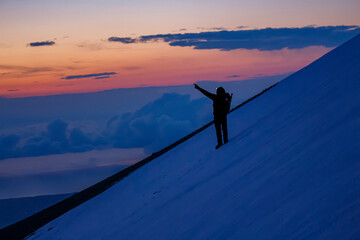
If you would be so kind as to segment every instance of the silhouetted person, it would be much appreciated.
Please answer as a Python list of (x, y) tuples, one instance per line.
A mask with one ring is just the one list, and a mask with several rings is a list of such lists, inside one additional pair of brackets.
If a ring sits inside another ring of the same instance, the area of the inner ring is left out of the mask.
[(228, 93), (225, 92), (224, 88), (220, 87), (216, 89), (216, 94), (211, 93), (203, 89), (196, 84), (194, 84), (195, 88), (199, 90), (202, 93), (213, 101), (213, 107), (214, 123), (216, 130), (217, 140), (218, 146), (217, 144), (216, 149), (223, 145), (222, 136), (223, 135), (224, 144), (228, 142), (227, 119), (227, 115), (229, 111), (230, 107), (231, 97)]

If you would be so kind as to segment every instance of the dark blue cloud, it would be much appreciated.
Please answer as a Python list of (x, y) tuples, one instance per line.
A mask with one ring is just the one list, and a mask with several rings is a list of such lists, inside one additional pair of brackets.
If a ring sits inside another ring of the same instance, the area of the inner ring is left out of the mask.
[(167, 93), (160, 98), (146, 105), (134, 113), (129, 113), (109, 119), (106, 129), (106, 135), (115, 147), (127, 148), (132, 147), (140, 147), (144, 148), (149, 152), (155, 151), (168, 145), (199, 127), (211, 119), (211, 105), (206, 98), (191, 100), (189, 95), (182, 95), (174, 93)]
[(77, 128), (72, 129), (70, 133), (70, 138), (69, 136), (72, 145), (76, 145), (77, 146), (87, 144), (91, 144), (92, 141), (91, 140), (81, 129), (77, 127)]
[(79, 127), (70, 128), (68, 122), (58, 119), (51, 122), (47, 125), (44, 131), (38, 132), (31, 136), (7, 135), (0, 136), (0, 159), (22, 157), (36, 156), (74, 152), (81, 152), (98, 149), (118, 147), (123, 148), (131, 148), (136, 147), (145, 148), (149, 153), (160, 149), (170, 144), (211, 120), (211, 105), (208, 99), (202, 98), (191, 100), (189, 95), (183, 95), (175, 93), (167, 93), (158, 99), (147, 104), (138, 110), (132, 113), (127, 113), (120, 116), (115, 116), (107, 121), (106, 125), (102, 131), (89, 133), (84, 131)]
[(66, 132), (68, 124), (62, 120), (58, 119), (59, 120), (52, 121), (47, 127), (47, 132), (50, 140), (52, 141), (56, 141), (64, 143), (67, 142)]
[(244, 77), (248, 75), (230, 75), (232, 76), (227, 76), (227, 78), (233, 78)]
[(76, 152), (82, 152), (92, 150), (98, 147), (106, 144), (106, 141), (97, 141), (92, 138), (81, 130), (80, 128), (76, 127), (71, 130), (69, 136), (69, 140), (71, 147), (71, 151)]
[[(89, 74), (83, 75), (73, 75), (67, 76), (63, 78), (60, 79), (68, 79), (66, 80), (73, 79), (88, 78), (95, 77), (99, 77), (113, 75), (118, 74), (115, 72), (106, 72), (102, 73)], [(99, 78), (94, 78), (97, 79)]]
[(136, 41), (137, 40), (129, 37), (111, 37), (107, 39), (109, 40), (108, 41), (116, 42), (120, 42), (126, 44), (135, 43)]
[(68, 137), (67, 138), (68, 123), (62, 120), (58, 119), (49, 123), (46, 128), (46, 131), (41, 132), (37, 135), (23, 140), (24, 144), (21, 146), (17, 146), (16, 153), (17, 157), (32, 156), (36, 156), (54, 154), (58, 154), (68, 152), (70, 147)]
[(227, 29), (223, 27), (211, 27), (213, 28), (209, 28), (209, 30), (222, 31), (226, 31)]
[(191, 47), (195, 49), (217, 49), (227, 51), (237, 49), (257, 49), (263, 51), (279, 50), (284, 48), (295, 49), (299, 49), (311, 46), (316, 46), (335, 47), (356, 35), (360, 33), (360, 26), (323, 26), (321, 27), (311, 26), (300, 28), (271, 28), (247, 30), (242, 29), (235, 31), (212, 31), (196, 33), (161, 34), (141, 36), (137, 38), (126, 38), (128, 43), (142, 42), (163, 41), (169, 43), (170, 46)]
[(20, 140), (20, 136), (15, 134), (12, 134), (8, 135), (1, 135), (0, 138), (0, 146), (2, 150), (7, 149), (11, 149), (13, 148), (18, 144)]
[(8, 135), (0, 135), (0, 159), (7, 157), (14, 157), (15, 155), (14, 153), (16, 149), (16, 147), (20, 141), (21, 137), (18, 135), (14, 134), (10, 134)]
[(43, 41), (41, 42), (34, 42), (27, 44), (31, 47), (46, 46), (51, 46), (55, 44), (55, 42), (53, 41)]
[(109, 143), (102, 135), (95, 135), (95, 136), (85, 133), (78, 127), (70, 129), (67, 122), (58, 119), (51, 122), (47, 125), (46, 130), (29, 137), (23, 137), (14, 134), (4, 135), (0, 135), (0, 159), (21, 157), (38, 156), (53, 154), (59, 154), (71, 152), (82, 152), (103, 147)]
[(16, 147), (20, 141), (21, 139), (22, 138), (18, 135), (14, 134), (11, 134), (7, 135), (0, 135), (0, 160), (4, 158), (8, 158), (15, 157), (16, 154), (15, 153)]
[(238, 29), (243, 29), (248, 28), (248, 26), (244, 26), (241, 25), (236, 27)]

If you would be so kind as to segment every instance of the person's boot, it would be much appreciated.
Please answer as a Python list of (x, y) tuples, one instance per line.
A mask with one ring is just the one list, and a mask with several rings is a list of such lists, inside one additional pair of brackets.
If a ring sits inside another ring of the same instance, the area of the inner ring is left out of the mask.
[(216, 146), (216, 150), (217, 149), (223, 145), (224, 144), (220, 143)]

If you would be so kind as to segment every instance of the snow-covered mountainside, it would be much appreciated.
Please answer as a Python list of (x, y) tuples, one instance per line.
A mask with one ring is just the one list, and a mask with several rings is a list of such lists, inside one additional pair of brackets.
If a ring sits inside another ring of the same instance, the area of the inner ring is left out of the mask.
[(139, 169), (103, 193), (70, 211), (38, 230), (30, 239), (236, 239), (360, 239), (360, 35), (354, 38), (281, 82), (276, 86), (250, 103), (230, 114), (228, 118), (230, 142), (216, 151), (215, 130), (211, 127)]

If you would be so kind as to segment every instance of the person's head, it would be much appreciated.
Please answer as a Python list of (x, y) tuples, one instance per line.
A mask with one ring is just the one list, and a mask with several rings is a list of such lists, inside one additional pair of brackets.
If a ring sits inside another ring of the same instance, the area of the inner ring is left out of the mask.
[(223, 87), (218, 87), (216, 90), (216, 94), (219, 96), (225, 96), (225, 91)]

